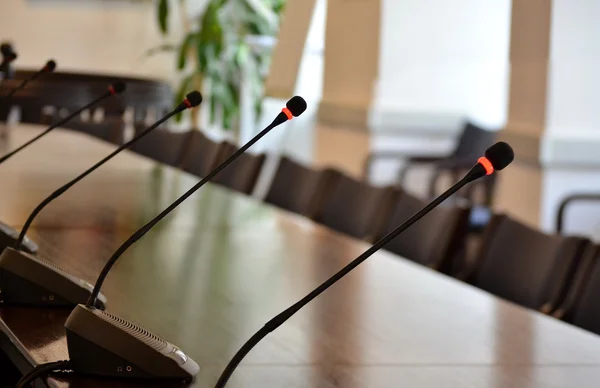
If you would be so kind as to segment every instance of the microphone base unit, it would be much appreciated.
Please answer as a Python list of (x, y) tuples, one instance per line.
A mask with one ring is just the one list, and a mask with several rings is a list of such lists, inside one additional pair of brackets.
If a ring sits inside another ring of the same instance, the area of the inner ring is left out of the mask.
[(65, 324), (70, 363), (74, 371), (78, 374), (111, 378), (129, 379), (178, 380), (184, 382), (191, 382), (199, 371), (200, 367), (196, 362), (186, 355), (177, 347), (131, 322), (103, 311), (80, 304), (76, 306), (68, 318)]
[[(0, 252), (4, 250), (5, 248), (14, 246), (18, 239), (20, 233), (15, 229), (8, 225), (0, 221)], [(38, 248), (37, 244), (32, 241), (26, 236), (23, 241), (21, 246), (23, 250), (29, 253), (33, 253), (37, 252)]]
[[(0, 256), (0, 305), (34, 306), (39, 307), (72, 308), (80, 303), (86, 303), (93, 290), (93, 285), (75, 276), (47, 261), (26, 252), (16, 250), (11, 247), (7, 247)], [(96, 303), (97, 308), (104, 309), (106, 297), (100, 293)]]

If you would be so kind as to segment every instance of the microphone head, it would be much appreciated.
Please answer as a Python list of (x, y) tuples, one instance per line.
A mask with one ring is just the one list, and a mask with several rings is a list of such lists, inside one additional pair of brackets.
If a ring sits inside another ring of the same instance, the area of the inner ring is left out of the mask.
[[(187, 94), (184, 102), (186, 106), (188, 108), (196, 107), (196, 106), (200, 105), (203, 99), (201, 93), (197, 91), (193, 91)], [(188, 102), (186, 104), (185, 101), (186, 101)]]
[(49, 60), (45, 66), (44, 69), (45, 72), (52, 73), (56, 68), (56, 62), (53, 60)]
[(126, 85), (125, 83), (121, 81), (118, 81), (114, 83), (108, 88), (109, 92), (113, 95), (116, 95), (121, 93), (126, 89)]
[(12, 46), (10, 44), (6, 43), (2, 43), (0, 46), (0, 52), (3, 56), (7, 56), (13, 52)]
[(485, 151), (485, 157), (492, 165), (494, 170), (502, 170), (511, 163), (514, 159), (514, 152), (511, 146), (504, 142), (497, 142)]
[(305, 100), (301, 97), (299, 96), (294, 96), (286, 103), (286, 107), (293, 116), (293, 117), (297, 117), (301, 115), (306, 109), (307, 108), (307, 104)]

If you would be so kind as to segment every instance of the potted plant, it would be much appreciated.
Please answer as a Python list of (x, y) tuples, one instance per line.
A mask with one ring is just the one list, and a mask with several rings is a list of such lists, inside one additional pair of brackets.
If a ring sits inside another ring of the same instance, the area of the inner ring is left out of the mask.
[[(223, 129), (237, 131), (240, 117), (240, 93), (243, 82), (247, 82), (246, 87), (250, 88), (258, 118), (262, 100), (264, 80), (270, 57), (270, 50), (257, 49), (253, 42), (256, 38), (275, 37), (278, 32), (279, 19), (286, 0), (208, 0), (200, 12), (192, 15), (188, 14), (187, 0), (157, 0), (157, 21), (160, 30), (165, 37), (169, 36), (169, 16), (177, 7), (182, 21), (183, 36), (179, 44), (164, 44), (149, 51), (150, 54), (165, 51), (176, 53), (176, 69), (180, 77), (176, 100), (180, 101), (186, 93), (193, 89), (201, 90), (210, 107), (208, 123), (217, 125)], [(192, 110), (191, 122), (194, 128), (199, 128), (199, 110)]]

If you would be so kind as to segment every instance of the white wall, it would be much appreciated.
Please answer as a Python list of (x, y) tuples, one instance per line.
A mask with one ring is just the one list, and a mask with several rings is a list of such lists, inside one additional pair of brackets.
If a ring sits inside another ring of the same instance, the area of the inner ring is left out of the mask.
[(559, 132), (589, 132), (600, 133), (600, 115), (598, 115), (598, 99), (600, 87), (600, 75), (597, 71), (600, 67), (600, 46), (595, 38), (600, 37), (600, 3), (596, 0), (553, 0), (552, 16), (551, 45), (550, 53), (551, 63), (548, 84), (548, 106), (546, 119), (547, 131), (551, 134)]
[[(542, 141), (542, 162), (545, 168), (544, 175), (541, 220), (541, 226), (548, 231), (553, 230), (558, 204), (567, 196), (574, 193), (600, 193), (600, 117), (598, 113), (600, 84), (600, 47), (594, 38), (600, 36), (600, 25), (597, 20), (600, 15), (600, 3), (596, 0), (553, 0), (549, 67), (546, 118), (546, 125)], [(600, 240), (600, 202), (579, 201), (568, 208), (565, 219), (565, 230), (569, 233), (580, 233)]]
[[(6, 39), (12, 41), (19, 55), (16, 66), (27, 68), (37, 68), (49, 58), (56, 58), (59, 69), (86, 72), (93, 72), (156, 77), (170, 80), (174, 74), (174, 60), (172, 54), (164, 54), (151, 58), (145, 58), (143, 54), (146, 50), (159, 44), (163, 41), (158, 31), (153, 1), (144, 0), (128, 2), (123, 1), (59, 0), (1, 0), (0, 5), (0, 40)], [(175, 13), (172, 25), (176, 31), (179, 29)]]
[[(507, 116), (511, 0), (381, 0), (382, 4), (379, 72), (370, 113), (370, 128), (373, 133), (371, 148), (375, 151), (392, 151), (407, 154), (429, 154), (442, 155), (450, 152), (466, 118), (487, 129), (496, 130), (504, 126)], [(376, 162), (371, 170), (371, 181), (381, 184), (395, 182), (397, 169), (402, 166), (398, 161)], [(424, 186), (425, 173), (410, 175), (409, 180), (417, 186)]]
[(373, 109), (382, 114), (392, 114), (400, 112), (429, 115), (465, 115), (490, 128), (499, 128), (505, 123), (508, 79), (508, 62), (511, 0), (382, 0), (381, 52), (377, 93)]

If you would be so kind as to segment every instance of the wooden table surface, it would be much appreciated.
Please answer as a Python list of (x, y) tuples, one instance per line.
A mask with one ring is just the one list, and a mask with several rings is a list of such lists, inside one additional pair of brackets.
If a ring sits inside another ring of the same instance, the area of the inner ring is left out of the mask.
[[(548, 387), (597, 388), (600, 380), (600, 337), (529, 310), (507, 303), (486, 293), (386, 252), (379, 252), (255, 347), (231, 379), (229, 387), (344, 388), (374, 387), (451, 388)], [(297, 300), (366, 249), (368, 245), (239, 194), (211, 185), (199, 191), (124, 255), (108, 277), (103, 290), (108, 299), (107, 311), (137, 323), (181, 348), (202, 366), (193, 387), (213, 387), (221, 370), (236, 351), (265, 322)], [(127, 152), (94, 173), (42, 212), (30, 235), (40, 244), (40, 255), (92, 283), (109, 256), (132, 232), (196, 182), (196, 178)], [(69, 131), (58, 131), (0, 167), (0, 220), (16, 226), (22, 225), (30, 210), (50, 192), (111, 151), (112, 145)], [(4, 334), (3, 350), (26, 361), (25, 368), (45, 362), (68, 358), (63, 325), (70, 311), (16, 308), (1, 308), (0, 325)], [(68, 377), (48, 379), (51, 387), (140, 387), (149, 385)], [(34, 135), (39, 129), (20, 125), (10, 130), (0, 149), (10, 149)]]

